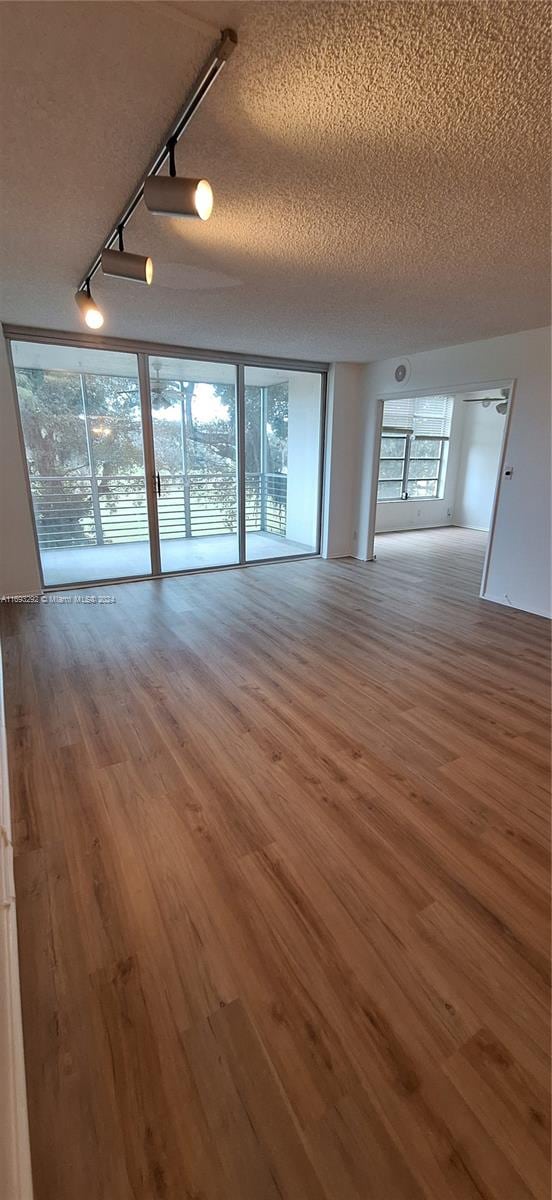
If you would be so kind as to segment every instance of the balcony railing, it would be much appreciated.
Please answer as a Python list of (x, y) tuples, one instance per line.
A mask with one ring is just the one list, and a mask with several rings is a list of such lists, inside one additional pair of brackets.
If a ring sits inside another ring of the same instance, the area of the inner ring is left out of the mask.
[[(40, 547), (45, 550), (62, 549), (148, 540), (148, 522), (145, 480), (143, 476), (128, 474), (109, 479), (87, 475), (76, 477), (31, 476), (31, 488)], [(189, 475), (161, 473), (161, 494), (157, 500), (160, 537), (164, 539), (235, 533), (237, 526), (237, 491), (235, 478), (227, 475)], [(284, 474), (246, 473), (246, 529), (250, 532), (264, 532), (286, 536), (287, 478)]]

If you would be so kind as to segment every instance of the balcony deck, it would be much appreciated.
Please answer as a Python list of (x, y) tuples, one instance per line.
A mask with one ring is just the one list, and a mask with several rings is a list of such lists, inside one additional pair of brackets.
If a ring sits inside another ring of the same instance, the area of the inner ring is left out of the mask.
[[(44, 582), (49, 586), (148, 574), (151, 569), (148, 541), (144, 540), (105, 545), (41, 550)], [(237, 560), (237, 535), (230, 533), (182, 538), (161, 539), (162, 569), (169, 572), (235, 564)], [(247, 553), (248, 561), (312, 553), (312, 548), (281, 536), (264, 532), (247, 532)]]

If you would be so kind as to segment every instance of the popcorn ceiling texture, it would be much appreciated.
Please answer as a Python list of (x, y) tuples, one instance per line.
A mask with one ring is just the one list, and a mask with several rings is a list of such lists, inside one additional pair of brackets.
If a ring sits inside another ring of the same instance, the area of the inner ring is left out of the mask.
[(549, 321), (549, 188), (550, 6), (536, 2), (444, 3), (62, 3), (3, 3), (0, 7), (2, 58), (3, 163), (9, 164), (2, 193), (2, 319), (65, 329), (80, 328), (71, 292), (190, 86), (224, 23), (238, 28), (240, 45), (178, 148), (179, 171), (206, 175), (214, 185), (215, 213), (209, 224), (161, 220), (141, 211), (127, 231), (127, 248), (152, 253), (159, 281), (151, 289), (102, 278), (93, 289), (106, 312), (105, 332), (201, 346), (326, 359), (365, 361), (542, 325)]

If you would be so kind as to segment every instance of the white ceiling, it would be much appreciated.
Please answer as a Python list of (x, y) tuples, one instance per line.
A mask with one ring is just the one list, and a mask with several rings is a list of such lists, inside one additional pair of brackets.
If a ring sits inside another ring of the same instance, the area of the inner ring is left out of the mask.
[(308, 358), (362, 361), (543, 325), (549, 318), (548, 180), (549, 4), (540, 2), (286, 3), (57, 2), (0, 4), (2, 134), (2, 320), (69, 330), (81, 328), (72, 291), (179, 106), (224, 24), (237, 28), (240, 44), (178, 148), (179, 171), (204, 175), (214, 184), (215, 210), (211, 221), (193, 223), (138, 214), (127, 231), (126, 248), (152, 253), (156, 270), (152, 288), (102, 278), (93, 289), (107, 316), (104, 333), (219, 349)]

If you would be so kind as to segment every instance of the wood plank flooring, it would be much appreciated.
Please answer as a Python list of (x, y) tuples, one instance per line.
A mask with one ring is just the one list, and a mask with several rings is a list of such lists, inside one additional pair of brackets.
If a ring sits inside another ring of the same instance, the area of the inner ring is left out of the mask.
[(26, 1065), (36, 1200), (538, 1200), (549, 1196), (549, 706), (549, 627), (545, 620), (478, 600), (484, 540), (476, 533), (454, 529), (378, 537), (376, 564), (314, 560), (82, 592), (94, 601), (2, 607)]

